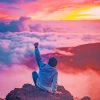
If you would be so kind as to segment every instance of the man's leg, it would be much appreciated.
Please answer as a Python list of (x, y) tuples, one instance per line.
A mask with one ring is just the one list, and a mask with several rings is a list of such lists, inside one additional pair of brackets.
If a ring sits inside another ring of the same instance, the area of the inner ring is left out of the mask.
[(38, 77), (38, 75), (36, 71), (33, 71), (32, 74), (32, 76), (35, 86), (38, 87), (39, 90), (46, 92), (49, 92), (47, 90), (39, 88), (36, 84), (37, 79)]
[(35, 71), (33, 71), (32, 74), (32, 76), (35, 86), (37, 86), (36, 83), (38, 76), (37, 72)]

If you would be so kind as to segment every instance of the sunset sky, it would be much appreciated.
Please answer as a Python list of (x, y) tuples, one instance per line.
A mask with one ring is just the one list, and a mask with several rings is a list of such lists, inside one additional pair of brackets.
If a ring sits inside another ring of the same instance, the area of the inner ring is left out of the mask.
[(93, 20), (97, 20), (100, 19), (100, 1), (98, 0), (62, 0), (64, 1), (60, 0), (0, 0), (0, 19), (17, 19), (21, 17), (22, 16), (30, 17), (35, 20), (91, 20), (89, 19)]
[[(72, 54), (73, 47), (89, 44), (96, 43), (100, 43), (100, 0), (0, 0), (0, 86), (0, 97), (4, 98), (9, 91), (17, 87), (21, 87), (23, 84), (28, 83), (33, 84), (32, 77), (31, 79), (31, 74), (33, 70), (37, 70), (37, 69), (36, 65), (35, 68), (33, 62), (34, 52), (34, 45), (32, 45), (36, 42), (39, 42), (39, 49), (41, 50), (41, 54), (56, 53), (54, 52), (59, 53), (60, 56), (62, 56), (62, 60), (61, 58), (62, 63), (60, 67), (58, 65), (58, 67), (59, 74), (58, 83), (62, 85), (76, 97), (81, 98), (84, 96), (89, 95), (93, 100), (97, 100), (100, 99), (99, 92), (100, 94), (100, 85), (97, 83), (100, 83), (100, 67), (98, 67), (100, 63), (96, 66), (91, 64), (95, 61), (97, 62), (99, 61), (99, 52), (98, 54), (94, 53), (94, 54), (98, 55), (98, 59), (95, 59), (91, 52), (91, 58), (93, 58), (92, 62), (91, 59), (86, 59), (88, 56), (85, 59), (84, 55), (88, 52), (82, 53), (80, 51), (80, 55), (82, 54), (82, 56), (78, 56), (80, 58), (84, 57), (83, 62), (84, 62), (88, 61), (89, 63), (84, 67), (81, 63), (81, 67), (77, 66), (77, 67), (73, 66), (71, 70), (71, 66), (66, 63), (66, 57), (70, 58), (71, 57), (75, 57), (79, 54), (73, 53)], [(64, 49), (58, 49), (64, 47), (65, 47), (67, 51), (62, 50)], [(98, 51), (96, 47), (95, 46), (94, 51), (96, 50)], [(74, 62), (72, 58), (70, 61)], [(79, 71), (76, 71), (78, 67)], [(86, 69), (83, 71), (84, 68), (88, 68)], [(89, 50), (92, 51), (93, 49)], [(25, 63), (28, 62), (28, 64)]]

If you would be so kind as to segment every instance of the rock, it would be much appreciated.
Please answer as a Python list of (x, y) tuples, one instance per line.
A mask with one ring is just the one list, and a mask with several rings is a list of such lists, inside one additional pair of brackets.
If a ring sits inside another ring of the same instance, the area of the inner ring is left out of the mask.
[(82, 100), (91, 100), (91, 98), (87, 96), (86, 96), (81, 99)]
[(30, 84), (24, 84), (22, 88), (16, 88), (9, 93), (7, 94), (9, 95), (7, 95), (5, 100), (74, 100), (72, 95), (71, 94), (71, 93), (66, 90), (65, 89), (63, 86), (58, 86), (57, 90), (63, 93), (59, 94), (52, 94), (42, 90)]
[(0, 98), (0, 100), (5, 100), (1, 98)]

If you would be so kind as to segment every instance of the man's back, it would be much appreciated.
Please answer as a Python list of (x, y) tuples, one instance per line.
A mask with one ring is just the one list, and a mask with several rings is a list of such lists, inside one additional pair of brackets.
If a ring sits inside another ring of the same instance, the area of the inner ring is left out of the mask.
[[(37, 86), (48, 91), (56, 92), (57, 88), (57, 79), (58, 73), (56, 69), (56, 67), (52, 66), (48, 65), (50, 64), (44, 64), (44, 63), (41, 58), (40, 53), (38, 49), (38, 44), (35, 44), (35, 56), (37, 63), (39, 67), (39, 72), (36, 84), (37, 84)], [(56, 64), (57, 63), (55, 59), (53, 57), (53, 59), (55, 62), (55, 64), (53, 63), (55, 66)], [(52, 62), (53, 62), (51, 58), (50, 62), (51, 64), (52, 65), (51, 61)]]
[(39, 73), (39, 77), (38, 77), (41, 84), (48, 87), (51, 87), (53, 80), (53, 79), (55, 76), (56, 74), (57, 76), (57, 72), (56, 68), (49, 66), (51, 65), (46, 64), (40, 69)]

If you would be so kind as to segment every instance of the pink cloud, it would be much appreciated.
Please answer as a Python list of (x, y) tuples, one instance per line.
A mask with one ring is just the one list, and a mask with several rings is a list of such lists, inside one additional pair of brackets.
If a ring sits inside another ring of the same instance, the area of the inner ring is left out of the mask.
[[(14, 0), (14, 1), (4, 1), (0, 3), (1, 6), (2, 4), (2, 7), (4, 9), (1, 9), (0, 10), (6, 12), (10, 12), (6, 15), (8, 15), (8, 19), (16, 19), (22, 16), (37, 16), (38, 18), (37, 14), (42, 13), (42, 17), (45, 17), (47, 14), (49, 17), (49, 14), (53, 14), (54, 12), (61, 11), (61, 13), (61, 15), (64, 9), (67, 9), (65, 10), (70, 12), (74, 10), (74, 9), (78, 9), (80, 7), (82, 8), (84, 6), (90, 3), (94, 5), (95, 5), (95, 4), (95, 0), (94, 1), (90, 1), (88, 2), (85, 0), (63, 0), (63, 2), (60, 0), (49, 0), (51, 1), (47, 0), (28, 0), (30, 1), (26, 0), (22, 0), (18, 1)], [(80, 3), (84, 3), (80, 5), (77, 6), (79, 7), (76, 7), (77, 5), (74, 4), (78, 4)], [(11, 5), (7, 5), (10, 3), (8, 2), (11, 2)], [(99, 3), (100, 2), (96, 2), (98, 5)], [(60, 12), (56, 14), (58, 14), (58, 17)], [(2, 10), (5, 9), (7, 10)], [(85, 1), (85, 5), (84, 4)], [(66, 14), (65, 12), (64, 14)], [(57, 19), (57, 16), (56, 17)]]
[[(0, 98), (5, 98), (7, 94), (7, 93), (11, 92), (9, 91), (15, 88), (15, 87), (18, 88), (22, 86), (22, 85), (26, 83), (30, 83), (33, 84), (32, 77), (31, 76), (32, 70), (28, 70), (26, 66), (25, 68), (25, 65), (11, 65), (13, 66), (9, 69), (6, 69), (4, 73), (4, 71), (2, 72), (0, 72), (0, 80), (3, 80), (1, 81), (0, 82), (0, 84), (2, 88), (0, 90)], [(6, 77), (9, 76), (8, 78)]]
[(100, 80), (100, 75), (96, 74), (94, 71), (89, 69), (90, 70), (87, 70), (81, 73), (74, 75), (76, 74), (66, 74), (59, 71), (59, 78), (58, 80), (59, 84), (64, 85), (66, 89), (67, 89), (75, 96), (73, 97), (78, 97), (79, 99), (77, 100), (79, 100), (83, 97), (85, 96), (89, 96), (92, 98), (90, 99), (97, 100), (100, 98), (99, 94), (100, 90), (100, 84), (99, 86)]
[[(100, 84), (99, 86), (100, 80), (100, 75), (96, 74), (94, 71), (89, 69), (90, 70), (87, 70), (78, 74), (68, 74), (64, 73), (59, 70), (58, 73), (59, 77), (58, 75), (58, 83), (59, 85), (63, 85), (65, 88), (66, 89), (71, 92), (71, 94), (75, 97), (79, 98), (80, 99), (85, 96), (87, 95), (91, 97), (91, 99), (96, 100), (98, 100), (100, 98), (99, 94), (100, 90)], [(0, 73), (0, 80), (3, 80), (0, 83), (0, 84), (2, 88), (0, 88), (0, 97), (3, 98), (12, 90), (15, 88), (19, 88), (22, 87), (23, 84), (28, 83), (33, 84), (33, 82), (31, 74), (33, 70), (29, 70), (25, 65), (19, 65), (14, 64), (11, 68), (2, 73)], [(10, 77), (7, 77), (8, 76)]]
[(9, 45), (10, 47), (11, 41), (9, 40), (2, 40), (4, 39), (0, 40), (0, 46), (2, 46), (2, 48), (6, 51), (10, 50), (9, 49)]
[(62, 55), (69, 56), (74, 56), (76, 54), (69, 52), (67, 52), (62, 50), (56, 49), (55, 51), (60, 54)]

